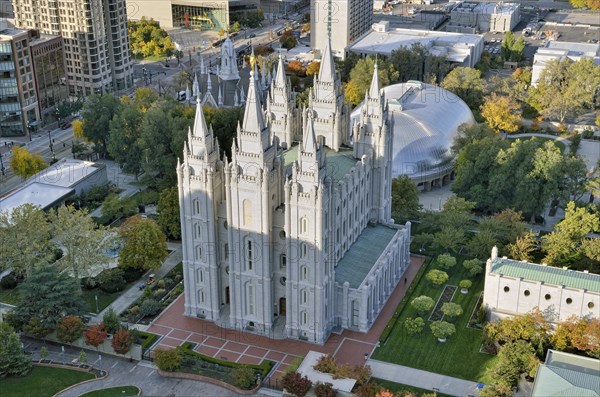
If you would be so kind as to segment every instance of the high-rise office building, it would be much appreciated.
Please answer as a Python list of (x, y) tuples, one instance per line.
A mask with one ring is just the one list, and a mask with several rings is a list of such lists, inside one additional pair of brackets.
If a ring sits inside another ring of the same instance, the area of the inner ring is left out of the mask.
[(311, 3), (311, 48), (323, 51), (328, 40), (330, 37), (331, 43), (331, 49), (334, 56), (341, 58), (345, 58), (345, 48), (371, 29), (373, 21), (373, 0), (313, 0)]
[(132, 68), (130, 56), (125, 0), (12, 0), (16, 26), (25, 29), (37, 29), (42, 33), (62, 36), (64, 40), (66, 71), (70, 94), (74, 96), (104, 93), (132, 87)]

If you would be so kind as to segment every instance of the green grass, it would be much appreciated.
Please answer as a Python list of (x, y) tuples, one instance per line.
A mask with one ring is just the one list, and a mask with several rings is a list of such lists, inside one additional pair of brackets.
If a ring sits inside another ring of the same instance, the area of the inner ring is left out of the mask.
[[(96, 307), (95, 296), (98, 296), (98, 307), (100, 312), (110, 305), (114, 301), (125, 291), (120, 291), (113, 293), (109, 293), (105, 292), (98, 288), (95, 288), (90, 290), (82, 289), (82, 298), (84, 302), (85, 308), (91, 313), (96, 313)], [(131, 286), (127, 285), (124, 290), (126, 290)]]
[(40, 397), (49, 397), (70, 386), (96, 377), (92, 373), (52, 367), (40, 367), (34, 366), (30, 373), (23, 377), (15, 377), (0, 379), (0, 394), (3, 397), (19, 397), (23, 396)]
[(6, 303), (8, 304), (15, 305), (19, 303), (18, 287), (17, 287), (13, 289), (6, 289), (0, 288), (0, 302)]
[(126, 396), (124, 397), (133, 396), (137, 396), (140, 391), (139, 387), (133, 386), (118, 386), (120, 387), (115, 387), (97, 390), (83, 394), (79, 397), (111, 397)]
[[(397, 383), (377, 378), (371, 378), (371, 381), (376, 383), (380, 385), (386, 389), (391, 391), (395, 393), (397, 392), (404, 391), (413, 392), (419, 394), (428, 394), (433, 392), (431, 390), (423, 389), (416, 387), (411, 386)], [(436, 392), (437, 397), (450, 397), (450, 396), (442, 393)]]
[[(466, 326), (480, 293), (483, 289), (484, 279), (480, 274), (473, 282), (473, 286), (466, 295), (461, 294), (459, 288), (451, 301), (461, 305), (464, 312), (455, 322), (456, 332), (444, 343), (439, 343), (432, 335), (429, 327), (428, 314), (424, 318), (426, 324), (421, 335), (411, 336), (407, 334), (404, 328), (404, 321), (409, 317), (417, 317), (416, 313), (409, 304), (405, 306), (399, 318), (386, 343), (377, 349), (372, 358), (473, 381), (486, 382), (485, 370), (494, 364), (497, 357), (479, 352), (481, 345), (482, 331), (468, 328)], [(408, 301), (422, 295), (431, 296), (436, 302), (444, 287), (434, 287), (424, 276), (416, 286)], [(457, 265), (447, 273), (451, 276), (446, 284), (458, 286), (460, 280), (469, 278), (463, 268), (461, 258)], [(434, 262), (428, 265), (428, 271), (436, 267)]]

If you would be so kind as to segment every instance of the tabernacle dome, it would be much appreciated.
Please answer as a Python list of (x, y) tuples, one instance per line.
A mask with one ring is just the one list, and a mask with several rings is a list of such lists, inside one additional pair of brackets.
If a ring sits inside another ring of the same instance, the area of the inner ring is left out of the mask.
[[(450, 148), (461, 124), (470, 125), (475, 123), (473, 115), (468, 106), (456, 95), (440, 87), (416, 81), (393, 85), (383, 88), (385, 98), (388, 102), (390, 115), (393, 120), (393, 148), (392, 171), (393, 177), (407, 174), (420, 190), (430, 190), (432, 186), (437, 187), (445, 184), (452, 178), (453, 158)], [(358, 121), (363, 102), (353, 110), (351, 117), (351, 125)]]

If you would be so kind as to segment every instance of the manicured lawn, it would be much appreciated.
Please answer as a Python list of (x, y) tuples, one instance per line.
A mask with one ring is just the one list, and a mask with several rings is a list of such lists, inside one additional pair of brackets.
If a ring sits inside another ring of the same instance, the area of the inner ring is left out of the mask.
[(109, 397), (126, 396), (124, 397), (133, 396), (137, 396), (140, 391), (139, 387), (133, 386), (118, 386), (120, 387), (115, 387), (104, 389), (94, 391), (83, 394), (79, 397)]
[(60, 368), (44, 367), (40, 367), (34, 366), (31, 372), (25, 377), (10, 378), (0, 379), (0, 394), (3, 397), (20, 397), (24, 396), (39, 397), (49, 397), (70, 386), (96, 377), (91, 373)]
[[(384, 345), (376, 349), (373, 355), (374, 359), (385, 361), (420, 369), (464, 379), (486, 383), (485, 369), (493, 365), (497, 357), (479, 352), (481, 345), (482, 331), (466, 327), (484, 284), (484, 277), (480, 274), (476, 279), (472, 279), (473, 285), (468, 294), (462, 295), (459, 288), (451, 301), (461, 305), (464, 312), (454, 323), (456, 327), (456, 333), (450, 337), (445, 343), (438, 342), (431, 333), (428, 320), (430, 312), (424, 316), (425, 327), (420, 335), (411, 336), (406, 333), (403, 322), (409, 317), (418, 317), (416, 313), (409, 304), (405, 307), (388, 340)], [(424, 276), (414, 290), (408, 301), (422, 295), (427, 295), (437, 301), (443, 290), (443, 286), (435, 288)], [(469, 278), (462, 266), (462, 260), (458, 259), (457, 265), (447, 273), (451, 276), (446, 284), (458, 286), (460, 280)], [(436, 267), (435, 261), (432, 261), (426, 272)]]
[[(416, 393), (421, 394), (428, 393), (432, 393), (432, 390), (423, 389), (393, 382), (381, 379), (375, 378), (371, 378), (371, 382), (372, 381), (380, 385), (386, 389), (391, 391), (395, 393), (401, 391), (407, 391)], [(450, 397), (450, 396), (442, 393), (436, 392), (436, 397)]]
[(128, 284), (123, 291), (119, 291), (114, 293), (109, 293), (105, 292), (98, 288), (90, 289), (92, 290), (82, 289), (82, 298), (85, 304), (86, 309), (91, 313), (96, 313), (96, 307), (95, 296), (98, 296), (98, 307), (100, 311), (104, 310), (107, 307), (115, 300), (126, 290), (132, 285)]

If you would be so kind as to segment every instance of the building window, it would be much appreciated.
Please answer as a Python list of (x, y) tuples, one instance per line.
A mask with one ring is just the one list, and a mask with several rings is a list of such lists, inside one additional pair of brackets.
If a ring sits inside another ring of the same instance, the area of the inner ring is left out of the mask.
[(594, 304), (594, 303), (590, 301), (587, 306), (589, 309), (593, 309), (595, 305)]
[(304, 216), (300, 221), (300, 229), (301, 234), (307, 234), (308, 230), (308, 221)]
[(308, 321), (307, 316), (307, 312), (303, 311), (301, 314), (301, 319), (302, 325), (307, 325)]
[(228, 225), (227, 221), (224, 221), (223, 224), (225, 230), (229, 229), (228, 228)]
[(252, 240), (248, 239), (246, 243), (246, 252), (247, 266), (247, 270), (253, 270), (253, 249), (254, 249)]
[(283, 230), (279, 232), (279, 236), (282, 240), (286, 238), (286, 235), (285, 230), (284, 232)]
[(194, 213), (197, 215), (201, 214), (200, 213), (200, 204), (199, 200), (194, 200)]
[(229, 248), (228, 243), (225, 243), (224, 246), (224, 259), (227, 260), (228, 260), (229, 256)]
[(281, 277), (280, 280), (279, 279), (281, 285), (285, 286), (286, 284), (286, 277)]
[(303, 280), (307, 280), (308, 278), (308, 270), (307, 266), (302, 266), (301, 269), (301, 279)]
[(307, 252), (308, 250), (307, 245), (304, 243), (302, 243), (301, 246), (301, 257), (304, 258), (307, 256)]
[(203, 270), (199, 269), (198, 272), (198, 279), (200, 283), (203, 283), (204, 281), (203, 274)]
[(567, 304), (571, 304), (573, 302), (571, 298), (567, 298), (566, 301)]
[(200, 239), (201, 237), (201, 225), (198, 223), (196, 223), (195, 226), (195, 237), (196, 239)]
[(198, 293), (198, 298), (200, 302), (201, 303), (205, 303), (205, 298), (203, 290), (199, 290)]
[(509, 292), (510, 290), (511, 289), (507, 286), (504, 287), (504, 292)]
[(196, 260), (201, 260), (202, 258), (202, 249), (201, 245), (197, 245), (199, 246), (196, 246)]
[(286, 267), (287, 263), (287, 258), (285, 254), (281, 254), (280, 257), (280, 267), (282, 268)]
[(304, 288), (304, 290), (302, 290), (301, 295), (301, 303), (303, 304), (307, 304), (307, 292)]
[(530, 295), (530, 291), (529, 290), (525, 290), (524, 293), (525, 296), (529, 296)]
[(247, 282), (246, 287), (246, 304), (247, 314), (250, 315), (254, 315), (255, 311), (254, 296), (254, 288), (253, 284)]
[(251, 226), (252, 224), (252, 204), (249, 199), (248, 201), (247, 199), (243, 201), (243, 224), (246, 226)]
[(551, 299), (551, 295), (550, 294), (546, 294), (545, 296), (545, 300), (550, 300)]

